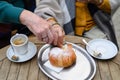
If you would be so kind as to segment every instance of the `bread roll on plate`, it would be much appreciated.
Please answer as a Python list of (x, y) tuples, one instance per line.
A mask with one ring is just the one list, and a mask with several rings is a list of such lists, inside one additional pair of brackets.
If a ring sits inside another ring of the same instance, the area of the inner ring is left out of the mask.
[(69, 66), (74, 65), (72, 64), (76, 62), (76, 56), (75, 52), (72, 47), (72, 44), (67, 44), (62, 47), (63, 48), (57, 47), (53, 47), (50, 51), (49, 56), (49, 60), (52, 65), (58, 67), (71, 67)]

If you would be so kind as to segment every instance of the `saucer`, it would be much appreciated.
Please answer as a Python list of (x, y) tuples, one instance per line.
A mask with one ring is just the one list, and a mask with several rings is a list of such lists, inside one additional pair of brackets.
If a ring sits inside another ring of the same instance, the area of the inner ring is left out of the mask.
[[(94, 57), (98, 59), (104, 59), (102, 60), (110, 59), (116, 56), (118, 52), (116, 45), (112, 42), (108, 40), (104, 39), (94, 39), (88, 42), (88, 44), (90, 46), (86, 46), (86, 48), (89, 54)], [(99, 56), (95, 56), (92, 54), (94, 54), (92, 50), (91, 51), (91, 47), (94, 51), (100, 52), (102, 54)]]
[(17, 61), (11, 59), (11, 58), (14, 54), (12, 49), (11, 46), (8, 48), (6, 55), (9, 60), (15, 62), (24, 62), (28, 60), (29, 60), (36, 55), (37, 49), (34, 43), (30, 42), (28, 44), (28, 52), (24, 54), (16, 54), (14, 55), (19, 56), (19, 60)]

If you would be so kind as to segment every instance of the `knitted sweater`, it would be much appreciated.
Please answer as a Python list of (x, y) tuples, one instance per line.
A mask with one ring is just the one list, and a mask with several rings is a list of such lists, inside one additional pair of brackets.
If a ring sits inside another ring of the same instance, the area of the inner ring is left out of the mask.
[(24, 6), (24, 4), (22, 0), (9, 0), (11, 4), (10, 4), (4, 0), (0, 0), (0, 23), (20, 23), (19, 18), (20, 15), (23, 10)]
[(30, 11), (34, 11), (35, 6), (36, 8), (35, 4), (35, 0), (0, 0), (0, 23), (20, 23), (19, 18), (20, 15), (24, 8), (25, 9), (30, 10)]

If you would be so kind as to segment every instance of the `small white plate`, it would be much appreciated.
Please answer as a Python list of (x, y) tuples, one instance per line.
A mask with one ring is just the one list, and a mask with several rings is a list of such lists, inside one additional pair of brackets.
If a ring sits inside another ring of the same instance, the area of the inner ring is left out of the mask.
[[(94, 39), (88, 42), (89, 46), (86, 46), (86, 48), (89, 54), (94, 57), (98, 59), (104, 59), (102, 60), (106, 59), (110, 59), (116, 56), (118, 52), (116, 45), (112, 42), (108, 40), (104, 39)], [(93, 53), (94, 55), (93, 50), (101, 53), (103, 55), (98, 56), (94, 56)], [(91, 51), (91, 49), (92, 49), (92, 50)]]
[(24, 62), (28, 60), (29, 60), (36, 55), (37, 48), (36, 47), (34, 43), (30, 42), (28, 44), (28, 52), (26, 54), (20, 55), (21, 54), (16, 54), (14, 55), (19, 56), (19, 60), (17, 61), (11, 59), (11, 58), (14, 54), (12, 49), (11, 46), (9, 47), (6, 54), (8, 59), (11, 61), (16, 62)]

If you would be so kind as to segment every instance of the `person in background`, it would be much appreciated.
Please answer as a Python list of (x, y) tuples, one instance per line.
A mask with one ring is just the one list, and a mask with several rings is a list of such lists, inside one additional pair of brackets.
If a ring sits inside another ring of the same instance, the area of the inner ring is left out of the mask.
[[(47, 21), (33, 13), (32, 11), (34, 11), (35, 5), (35, 1), (33, 0), (0, 0), (0, 23), (3, 24), (9, 24), (13, 26), (14, 25), (18, 27), (19, 27), (20, 24), (25, 25), (25, 28), (28, 28), (38, 39), (46, 42), (47, 43), (60, 46), (63, 42), (64, 32), (62, 28), (58, 26), (53, 28), (53, 25), (56, 25), (54, 24), (49, 24)], [(24, 29), (21, 31), (25, 31), (22, 33), (26, 32), (25, 33), (27, 32)], [(0, 26), (0, 27), (4, 28), (3, 27), (5, 28), (4, 26)], [(6, 27), (6, 28), (10, 28), (11, 27)], [(1, 36), (3, 35), (1, 34), (0, 34)], [(9, 29), (8, 31), (10, 31)]]
[(60, 26), (64, 28), (65, 32), (65, 34), (68, 34), (82, 36), (92, 39), (97, 38), (106, 38), (106, 34), (103, 33), (97, 26), (90, 13), (89, 6), (87, 5), (92, 4), (96, 6), (96, 7), (105, 12), (109, 14), (113, 15), (113, 14), (116, 10), (118, 7), (120, 3), (120, 0), (39, 0), (39, 2), (34, 12), (41, 17), (43, 17), (43, 18), (48, 20), (48, 22), (56, 22), (61, 24), (56, 26)]

